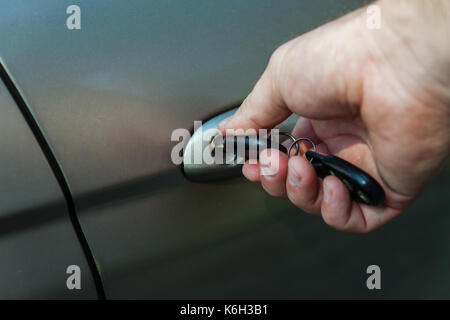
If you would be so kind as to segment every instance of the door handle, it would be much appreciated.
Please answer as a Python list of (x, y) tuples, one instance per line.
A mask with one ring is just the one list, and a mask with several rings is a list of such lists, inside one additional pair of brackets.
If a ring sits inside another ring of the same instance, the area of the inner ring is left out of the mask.
[[(217, 128), (220, 121), (232, 115), (236, 112), (237, 108), (234, 108), (207, 121), (195, 131), (184, 149), (183, 158), (183, 170), (186, 177), (192, 181), (211, 181), (237, 177), (241, 176), (244, 159), (235, 158), (233, 162), (221, 164), (213, 163), (203, 156), (210, 151), (212, 152), (211, 145), (211, 141), (219, 132)], [(292, 131), (299, 117), (295, 113), (275, 128), (288, 133)]]

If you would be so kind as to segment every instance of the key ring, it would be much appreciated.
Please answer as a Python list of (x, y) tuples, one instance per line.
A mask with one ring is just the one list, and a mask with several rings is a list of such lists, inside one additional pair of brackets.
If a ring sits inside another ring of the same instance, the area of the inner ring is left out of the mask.
[(297, 155), (299, 152), (299, 146), (297, 142), (295, 142), (296, 138), (292, 135), (286, 132), (281, 131), (277, 134), (282, 135), (283, 135), (289, 138), (293, 141), (290, 146), (292, 147), (293, 144), (297, 145), (296, 146), (296, 151), (295, 155)]
[[(290, 157), (290, 153), (295, 143), (296, 147), (296, 152), (294, 155), (294, 156), (298, 155), (299, 149), (298, 142), (303, 141), (307, 141), (311, 143), (313, 147), (315, 153), (316, 151), (316, 144), (310, 139), (306, 137), (299, 137), (301, 138), (294, 139), (290, 146), (289, 145), (288, 152), (288, 157)], [(310, 159), (310, 162), (312, 162), (312, 159)]]

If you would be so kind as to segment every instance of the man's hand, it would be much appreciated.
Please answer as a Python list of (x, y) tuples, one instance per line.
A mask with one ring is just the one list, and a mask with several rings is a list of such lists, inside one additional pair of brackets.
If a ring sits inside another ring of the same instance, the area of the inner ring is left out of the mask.
[[(334, 154), (365, 170), (381, 184), (387, 194), (383, 206), (373, 207), (352, 201), (346, 188), (340, 180), (332, 176), (319, 181), (312, 166), (303, 156), (289, 157), (272, 149), (263, 151), (258, 165), (244, 164), (243, 173), (249, 180), (260, 182), (268, 193), (277, 197), (286, 197), (304, 211), (321, 214), (326, 223), (339, 230), (362, 233), (374, 230), (400, 213), (421, 193), (430, 180), (446, 162), (450, 146), (450, 6), (445, 1), (385, 1), (375, 3), (381, 7), (382, 28), (371, 30), (366, 27), (366, 12), (361, 9), (288, 42), (274, 52), (266, 70), (234, 116), (221, 123), (220, 129), (272, 128), (293, 113), (301, 116), (293, 132), (296, 137), (310, 137), (318, 146), (320, 152)], [(277, 160), (279, 168), (275, 175), (263, 175), (264, 167)]]

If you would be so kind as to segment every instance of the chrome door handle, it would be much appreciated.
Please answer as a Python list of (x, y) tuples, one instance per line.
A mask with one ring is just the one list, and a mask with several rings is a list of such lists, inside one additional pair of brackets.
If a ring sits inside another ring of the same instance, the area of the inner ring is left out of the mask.
[[(192, 181), (211, 181), (241, 176), (242, 165), (243, 165), (245, 158), (234, 159), (233, 163), (225, 163), (221, 164), (213, 163), (204, 157), (204, 153), (208, 153), (208, 147), (212, 153), (211, 141), (213, 137), (219, 133), (217, 128), (220, 121), (232, 115), (236, 112), (236, 108), (219, 115), (207, 121), (199, 128), (195, 131), (184, 149), (183, 158), (183, 170), (186, 177)], [(281, 131), (290, 132), (292, 131), (299, 117), (297, 115), (293, 115), (276, 127)]]

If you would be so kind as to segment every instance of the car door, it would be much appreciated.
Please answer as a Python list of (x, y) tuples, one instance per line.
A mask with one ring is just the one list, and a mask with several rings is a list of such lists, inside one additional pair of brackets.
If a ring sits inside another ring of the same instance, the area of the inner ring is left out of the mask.
[[(207, 120), (238, 105), (261, 74), (272, 52), (282, 43), (359, 6), (366, 1), (303, 1), (299, 0), (217, 1), (78, 1), (80, 29), (68, 29), (66, 23), (70, 2), (53, 0), (34, 2), (19, 0), (8, 2), (0, 14), (0, 38), (9, 40), (0, 43), (0, 53), (48, 140), (63, 170), (82, 229), (97, 264), (97, 269), (107, 298), (257, 298), (372, 297), (365, 285), (366, 267), (374, 262), (387, 264), (398, 252), (412, 245), (401, 240), (394, 245), (389, 240), (402, 228), (397, 224), (383, 232), (361, 237), (334, 232), (321, 223), (320, 219), (303, 213), (286, 201), (269, 197), (259, 187), (240, 178), (209, 183), (190, 182), (171, 160), (171, 133), (178, 128), (192, 129), (195, 120)], [(393, 297), (403, 292), (399, 289), (388, 292)], [(392, 268), (402, 269), (405, 264), (397, 263)], [(14, 33), (6, 31), (14, 22)], [(420, 259), (412, 254), (409, 263)]]
[[(0, 251), (2, 258), (0, 265), (0, 299), (40, 299), (44, 298), (63, 299), (94, 299), (98, 297), (93, 277), (81, 243), (82, 242), (72, 222), (66, 201), (52, 169), (29, 125), (4, 82), (4, 74), (2, 69), (0, 83)], [(68, 278), (79, 276), (78, 280)]]

